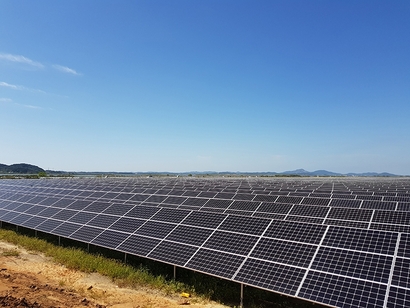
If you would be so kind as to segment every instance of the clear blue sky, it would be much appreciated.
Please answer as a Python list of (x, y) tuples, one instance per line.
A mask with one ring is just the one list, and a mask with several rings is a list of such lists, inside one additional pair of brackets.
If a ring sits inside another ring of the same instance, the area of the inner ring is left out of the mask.
[(288, 1), (189, 0), (164, 1), (35, 1), (1, 0), (0, 8), (0, 163), (8, 164), (26, 162), (48, 169), (75, 171), (282, 171), (303, 168), (311, 171), (322, 169), (338, 172), (390, 172), (403, 175), (410, 173), (410, 1)]

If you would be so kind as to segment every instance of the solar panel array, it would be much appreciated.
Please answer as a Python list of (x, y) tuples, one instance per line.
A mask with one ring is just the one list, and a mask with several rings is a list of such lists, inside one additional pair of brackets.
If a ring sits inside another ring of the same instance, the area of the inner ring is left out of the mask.
[(26, 180), (0, 180), (0, 221), (115, 250), (160, 261), (264, 289), (311, 301), (339, 307), (410, 307), (410, 180), (406, 178), (384, 179), (267, 179), (255, 178), (235, 179), (166, 178), (121, 178), (113, 179), (89, 178)]

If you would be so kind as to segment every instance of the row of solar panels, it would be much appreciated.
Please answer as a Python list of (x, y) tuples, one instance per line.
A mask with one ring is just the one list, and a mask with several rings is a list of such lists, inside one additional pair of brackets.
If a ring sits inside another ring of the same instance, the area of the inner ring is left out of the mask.
[[(297, 201), (294, 197), (275, 196), (272, 200), (279, 200), (283, 202), (242, 201), (234, 200), (192, 197), (176, 197), (170, 196), (104, 192), (93, 196), (92, 192), (86, 191), (85, 196), (83, 190), (62, 190), (56, 195), (44, 187), (35, 193), (31, 191), (23, 195), (15, 192), (10, 185), (2, 187), (7, 189), (0, 198), (13, 201), (26, 202), (33, 204), (52, 205), (62, 198), (71, 198), (88, 201), (83, 206), (88, 206), (93, 200), (100, 201), (92, 206), (103, 209), (105, 203), (110, 202), (128, 203), (133, 202), (151, 206), (171, 207), (185, 209), (219, 212), (241, 215), (300, 221), (322, 224), (341, 225), (362, 228), (367, 228), (370, 222), (374, 223), (370, 228), (406, 232), (410, 221), (409, 213), (402, 213), (410, 210), (410, 203), (396, 202), (363, 201), (355, 200), (337, 199), (303, 198), (302, 204), (284, 203), (284, 202)], [(387, 213), (388, 210), (396, 210), (398, 213)], [(311, 203), (323, 204), (320, 206), (315, 206)], [(352, 210), (338, 208), (352, 207)], [(374, 211), (370, 209), (381, 209), (384, 211)], [(329, 203), (330, 208), (324, 204)]]
[[(202, 211), (141, 205), (137, 202), (102, 202), (98, 200), (81, 200), (75, 195), (48, 197), (21, 196), (26, 186), (21, 185), (22, 189), (18, 194), (22, 198), (27, 198), (25, 203), (3, 198), (0, 202), (0, 220), (21, 226), (157, 260), (277, 292), (335, 306), (348, 307), (407, 307), (410, 302), (410, 245), (410, 234), (369, 230), (268, 219)], [(0, 196), (11, 198), (17, 194), (15, 188), (22, 182), (9, 181), (14, 184), (13, 193), (4, 189), (6, 185), (0, 186)], [(372, 219), (383, 219), (385, 213), (401, 214), (406, 212), (371, 211)], [(367, 211), (359, 209), (326, 207), (331, 211), (348, 212)], [(392, 217), (393, 222), (401, 216)], [(403, 226), (409, 226), (404, 220)], [(106, 180), (108, 185), (113, 182)]]
[[(206, 211), (257, 217), (322, 224), (345, 226), (360, 228), (402, 232), (410, 232), (410, 212), (400, 211), (373, 210), (362, 208), (345, 208), (346, 204), (344, 199), (333, 199), (330, 204), (336, 206), (323, 206), (247, 201), (239, 201), (199, 198), (180, 198), (151, 195), (136, 195), (138, 198), (133, 199), (135, 205), (143, 200), (142, 205), (168, 207), (182, 209)], [(0, 195), (0, 202), (4, 202), (3, 206), (7, 206), (6, 202), (16, 202), (22, 206), (23, 212), (30, 206), (34, 204), (59, 208), (63, 205), (70, 209), (80, 207), (87, 212), (105, 212), (108, 208), (112, 208), (112, 203), (124, 203), (131, 204), (130, 200), (121, 199), (114, 196), (114, 199), (102, 198), (98, 199), (76, 195), (60, 196), (49, 192), (38, 195), (17, 193), (13, 191), (3, 191)], [(375, 207), (379, 204), (375, 201)], [(396, 204), (397, 209), (400, 204)]]
[(23, 194), (31, 196), (43, 196), (60, 197), (69, 196), (70, 198), (113, 201), (120, 202), (137, 202), (158, 203), (192, 206), (202, 206), (220, 208), (227, 208), (235, 204), (235, 209), (240, 210), (254, 211), (260, 206), (261, 202), (266, 203), (305, 205), (316, 205), (324, 207), (328, 206), (335, 207), (343, 207), (369, 209), (398, 210), (410, 210), (410, 202), (388, 201), (364, 200), (358, 200), (334, 198), (301, 197), (289, 196), (267, 195), (258, 195), (252, 196), (252, 200), (248, 200), (240, 197), (231, 199), (211, 196), (172, 196), (157, 194), (127, 193), (97, 192), (78, 190), (73, 190), (61, 191), (57, 193), (43, 189), (38, 189), (35, 191), (28, 191), (16, 193), (14, 188), (7, 187), (3, 187), (4, 192), (0, 197), (15, 201), (28, 201), (28, 199), (21, 199)]
[[(108, 190), (118, 192), (132, 192), (141, 193), (145, 190), (152, 190), (145, 193), (168, 194), (173, 193), (180, 194), (187, 190), (198, 190), (202, 192), (216, 192), (258, 194), (267, 194), (271, 193), (278, 194), (296, 193), (305, 196), (312, 193), (327, 195), (332, 194), (339, 195), (348, 198), (352, 195), (381, 197), (384, 196), (399, 196), (410, 197), (410, 181), (403, 181), (393, 190), (390, 186), (379, 188), (368, 185), (370, 187), (358, 187), (350, 182), (347, 185), (343, 184), (338, 186), (334, 184), (326, 185), (326, 182), (320, 181), (315, 185), (311, 185), (312, 180), (307, 180), (301, 181), (302, 185), (294, 185), (294, 182), (283, 181), (273, 184), (269, 181), (257, 181), (247, 180), (247, 187), (243, 186), (244, 181), (230, 181), (231, 183), (214, 180), (199, 181), (198, 179), (192, 179), (188, 181), (183, 179), (170, 181), (146, 180), (138, 178), (130, 180), (117, 180), (110, 185), (103, 185), (99, 184), (101, 180), (91, 179), (81, 181), (80, 183), (76, 180), (54, 180), (53, 183), (46, 183), (45, 187), (53, 187), (67, 189), (71, 188), (95, 191), (101, 191)], [(32, 187), (39, 187), (43, 186), (41, 181), (34, 183), (32, 181)]]
[[(172, 205), (195, 206), (202, 206), (210, 208), (223, 209), (235, 210), (252, 212), (256, 210), (260, 212), (269, 212), (269, 211), (258, 210), (262, 202), (281, 203), (286, 207), (286, 204), (311, 205), (338, 207), (346, 207), (367, 209), (395, 210), (400, 211), (410, 211), (410, 202), (402, 202), (409, 199), (406, 197), (391, 197), (402, 201), (385, 201), (350, 199), (309, 197), (274, 195), (235, 195), (232, 199), (228, 199), (230, 196), (212, 193), (210, 196), (208, 191), (204, 193), (198, 192), (187, 191), (185, 196), (180, 196), (162, 195), (157, 193), (153, 194), (133, 193), (126, 193), (94, 191), (89, 191), (81, 189), (75, 190), (63, 190), (61, 189), (57, 192), (44, 187), (33, 189), (23, 191), (27, 194), (33, 194), (55, 196), (68, 196), (80, 199), (90, 199), (113, 200), (117, 202), (142, 202), (147, 203), (151, 202), (157, 204), (161, 203)], [(19, 187), (14, 188), (6, 185), (4, 185), (3, 189), (12, 193), (14, 189), (19, 189)], [(327, 212), (318, 206), (317, 210)], [(299, 207), (303, 212), (303, 206)], [(309, 212), (314, 208), (308, 208)], [(10, 197), (4, 196), (5, 200)], [(300, 215), (298, 212), (294, 215)]]
[[(136, 182), (133, 186), (128, 185), (124, 187), (115, 185), (104, 186), (84, 183), (80, 184), (54, 180), (54, 185), (55, 189), (78, 189), (83, 188), (86, 190), (106, 190), (118, 192), (135, 192), (139, 193), (145, 190), (153, 190), (153, 192), (159, 192), (163, 191), (166, 194), (173, 192), (179, 192), (189, 190), (193, 191), (195, 190), (213, 192), (256, 194), (277, 193), (291, 193), (304, 195), (312, 193), (327, 194), (332, 194), (348, 195), (353, 194), (367, 196), (375, 195), (384, 196), (398, 196), (405, 195), (409, 196), (409, 188), (404, 188), (400, 190), (393, 191), (365, 189), (358, 190), (353, 188), (353, 189), (338, 190), (336, 189), (327, 189), (312, 187), (308, 189), (304, 188), (274, 187), (258, 187), (240, 188), (215, 186), (189, 185), (182, 185), (166, 186), (153, 183), (147, 184)], [(43, 182), (37, 183), (33, 188), (42, 186)]]
[[(182, 204), (188, 199), (201, 201), (201, 198), (243, 201), (253, 201), (300, 204), (329, 206), (340, 206), (362, 208), (367, 208), (376, 207), (391, 210), (395, 210), (398, 203), (401, 207), (410, 206), (410, 196), (367, 196), (349, 195), (331, 194), (327, 196), (312, 193), (307, 196), (298, 196), (286, 194), (287, 195), (273, 194), (249, 194), (235, 193), (237, 194), (194, 191), (190, 190), (184, 191), (172, 191), (168, 194), (162, 190), (152, 190), (144, 189), (143, 192), (134, 193), (91, 190), (86, 190), (80, 187), (76, 190), (70, 189), (52, 189), (41, 187), (42, 188), (28, 189), (23, 193), (38, 194), (43, 194), (59, 196), (64, 195), (76, 196), (85, 198), (104, 199), (116, 199), (124, 201), (145, 201), (161, 202), (167, 199), (167, 203), (171, 203)], [(152, 195), (156, 195), (155, 200), (145, 200)], [(14, 188), (5, 186), (4, 190), (12, 191)], [(20, 192), (22, 190), (17, 187)]]

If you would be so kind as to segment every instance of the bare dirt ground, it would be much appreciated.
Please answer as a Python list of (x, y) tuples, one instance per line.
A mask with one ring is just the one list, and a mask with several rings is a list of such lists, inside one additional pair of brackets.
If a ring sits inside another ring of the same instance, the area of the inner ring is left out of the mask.
[(179, 296), (168, 296), (156, 290), (145, 289), (135, 290), (118, 287), (109, 279), (98, 274), (88, 274), (68, 269), (54, 262), (40, 254), (32, 253), (13, 245), (0, 241), (0, 307), (58, 308), (56, 307), (67, 308), (89, 307), (102, 308), (171, 308), (187, 305), (197, 308), (225, 308), (227, 307), (213, 302), (207, 302), (198, 298), (183, 298)]

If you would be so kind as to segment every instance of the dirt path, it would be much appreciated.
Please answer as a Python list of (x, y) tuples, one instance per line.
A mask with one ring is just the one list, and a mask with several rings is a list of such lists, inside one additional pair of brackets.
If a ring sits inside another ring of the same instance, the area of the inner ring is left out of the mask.
[(32, 253), (5, 242), (0, 242), (0, 307), (12, 307), (49, 308), (53, 307), (70, 308), (82, 307), (111, 308), (171, 308), (186, 305), (197, 308), (227, 308), (225, 306), (195, 298), (184, 299), (178, 296), (171, 297), (165, 295), (158, 291), (147, 289), (135, 290), (118, 287), (109, 279), (98, 274), (88, 274), (72, 270), (57, 264), (40, 254)]

